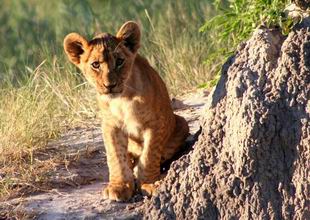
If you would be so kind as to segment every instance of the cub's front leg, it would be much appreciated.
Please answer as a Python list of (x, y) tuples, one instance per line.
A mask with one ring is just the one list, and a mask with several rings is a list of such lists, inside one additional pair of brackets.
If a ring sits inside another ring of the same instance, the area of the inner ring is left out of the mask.
[(132, 170), (129, 168), (128, 161), (129, 160), (127, 150), (128, 139), (121, 129), (113, 126), (103, 125), (103, 135), (106, 152), (109, 171), (109, 183), (107, 187), (103, 191), (103, 198), (118, 201), (125, 201), (131, 198), (133, 194), (134, 190), (134, 179)]

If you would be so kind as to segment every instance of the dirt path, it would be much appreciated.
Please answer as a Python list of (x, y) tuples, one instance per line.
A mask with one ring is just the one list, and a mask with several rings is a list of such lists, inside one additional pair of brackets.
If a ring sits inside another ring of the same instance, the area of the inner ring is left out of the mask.
[[(50, 220), (59, 219), (132, 219), (139, 218), (139, 214), (136, 210), (143, 202), (144, 198), (138, 194), (127, 203), (121, 203), (111, 202), (102, 199), (101, 192), (102, 188), (105, 187), (108, 181), (108, 171), (101, 133), (100, 125), (95, 125), (90, 128), (76, 128), (63, 135), (59, 140), (49, 143), (47, 149), (47, 154), (51, 157), (55, 154), (64, 153), (66, 159), (57, 166), (51, 177), (51, 182), (55, 187), (51, 190), (36, 195), (32, 195), (22, 198), (16, 198), (6, 202), (0, 206), (5, 207), (10, 207), (13, 211), (29, 218), (44, 219)], [(177, 114), (184, 116), (189, 123), (191, 136), (187, 140), (188, 145), (192, 145), (195, 140), (194, 134), (199, 130), (199, 122), (198, 120), (207, 97), (207, 92), (200, 90), (197, 92), (191, 93), (179, 99), (173, 99), (172, 104)]]

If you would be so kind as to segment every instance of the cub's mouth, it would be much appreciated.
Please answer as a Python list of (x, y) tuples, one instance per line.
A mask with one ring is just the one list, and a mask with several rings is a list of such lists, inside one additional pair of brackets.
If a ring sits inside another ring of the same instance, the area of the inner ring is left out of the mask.
[(122, 93), (123, 89), (121, 88), (117, 85), (115, 86), (112, 87), (114, 88), (110, 87), (106, 87), (106, 86), (99, 88), (97, 88), (98, 93), (101, 95), (109, 95), (111, 96), (116, 95)]

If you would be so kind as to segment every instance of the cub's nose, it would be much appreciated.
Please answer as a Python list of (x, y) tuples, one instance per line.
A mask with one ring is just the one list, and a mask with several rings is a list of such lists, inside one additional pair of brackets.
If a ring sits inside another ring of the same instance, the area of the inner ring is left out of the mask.
[(115, 83), (113, 84), (109, 84), (105, 85), (104, 83), (104, 87), (110, 90), (114, 88), (114, 86), (115, 88), (117, 84)]

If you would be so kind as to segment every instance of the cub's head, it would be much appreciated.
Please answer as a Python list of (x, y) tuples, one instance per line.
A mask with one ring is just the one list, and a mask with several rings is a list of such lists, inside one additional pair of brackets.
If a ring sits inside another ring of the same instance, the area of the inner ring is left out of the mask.
[(135, 59), (140, 43), (140, 37), (141, 35), (139, 26), (135, 22), (129, 21), (123, 25), (115, 36), (107, 33), (103, 33), (94, 37), (93, 39), (89, 41), (77, 33), (71, 33), (66, 36), (64, 40), (64, 49), (70, 61), (78, 67), (82, 71), (86, 78), (92, 85), (96, 87), (97, 92), (102, 95), (105, 94), (110, 95), (122, 93), (127, 79), (131, 71), (132, 65)]

